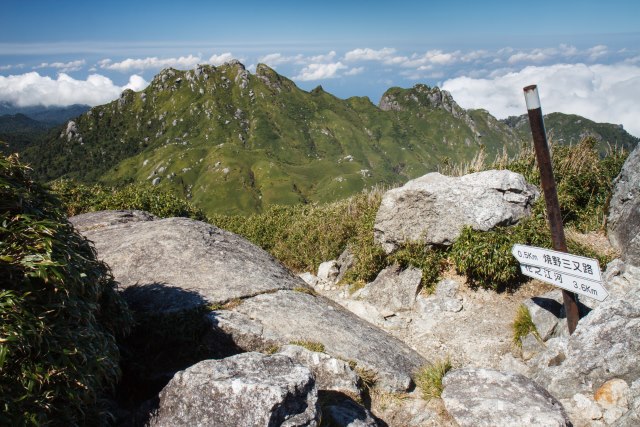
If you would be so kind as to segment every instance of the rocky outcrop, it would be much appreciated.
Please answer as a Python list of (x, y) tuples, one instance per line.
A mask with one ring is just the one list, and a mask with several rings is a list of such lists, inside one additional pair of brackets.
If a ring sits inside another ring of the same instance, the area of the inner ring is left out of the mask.
[[(120, 211), (84, 214), (70, 219), (85, 236), (94, 242), (99, 257), (110, 266), (117, 281), (121, 283), (125, 297), (135, 310), (152, 313), (157, 316), (183, 310), (205, 310), (211, 331), (205, 345), (232, 345), (236, 351), (264, 351), (296, 341), (307, 341), (321, 343), (330, 355), (355, 362), (360, 368), (374, 371), (378, 377), (378, 386), (384, 390), (396, 392), (404, 391), (412, 385), (411, 374), (427, 361), (406, 345), (324, 297), (316, 294), (302, 279), (293, 275), (267, 253), (239, 236), (204, 223), (184, 218), (157, 219), (142, 212)], [(219, 349), (211, 349), (218, 355)]]
[(512, 225), (530, 213), (530, 208), (539, 194), (535, 187), (527, 183), (522, 175), (505, 170), (493, 170), (457, 177), (450, 177), (435, 173), (430, 173), (407, 183), (403, 186), (389, 191), (384, 194), (374, 225), (375, 239), (387, 253), (394, 251), (398, 246), (411, 241), (423, 242), (428, 245), (448, 245), (453, 243), (459, 236), (464, 226), (470, 226), (476, 230), (486, 231), (500, 225)]
[(624, 298), (611, 298), (604, 301), (579, 322), (575, 332), (564, 343), (552, 346), (548, 345), (547, 351), (533, 359), (534, 373), (533, 379), (546, 388), (558, 398), (569, 398), (578, 393), (592, 394), (605, 382), (614, 378), (622, 379), (630, 383), (640, 378), (640, 340), (640, 287), (637, 287), (626, 294)]
[(448, 372), (444, 377), (442, 398), (449, 413), (461, 427), (532, 426), (548, 427), (553, 426), (568, 426), (572, 425), (561, 404), (545, 390), (529, 379), (519, 374), (507, 373), (485, 369), (461, 369)]
[(319, 422), (319, 414), (317, 406), (317, 391), (314, 378), (309, 369), (293, 362), (289, 357), (282, 355), (266, 355), (259, 353), (246, 353), (219, 360), (204, 360), (176, 374), (160, 394), (160, 406), (150, 425), (155, 427), (194, 426), (207, 425), (216, 426), (317, 426)]
[(626, 263), (640, 267), (640, 145), (638, 145), (628, 157), (619, 175), (614, 182), (614, 190), (610, 204), (608, 222), (608, 236), (613, 246), (622, 252), (622, 257)]

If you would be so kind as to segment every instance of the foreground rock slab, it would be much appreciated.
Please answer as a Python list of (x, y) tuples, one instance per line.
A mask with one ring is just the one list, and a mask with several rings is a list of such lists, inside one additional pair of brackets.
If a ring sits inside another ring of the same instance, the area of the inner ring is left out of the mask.
[(259, 295), (246, 300), (231, 310), (223, 310), (212, 312), (210, 316), (215, 328), (230, 336), (237, 345), (247, 351), (259, 350), (263, 351), (271, 346), (288, 344), (297, 341), (304, 341), (322, 344), (328, 354), (346, 360), (355, 361), (360, 368), (374, 371), (378, 380), (377, 386), (387, 392), (399, 392), (408, 390), (412, 384), (411, 375), (427, 362), (427, 361), (401, 341), (359, 318), (339, 305), (324, 297), (303, 292), (283, 290), (273, 293)]
[[(412, 386), (411, 374), (428, 362), (405, 344), (324, 297), (318, 295), (301, 279), (291, 273), (267, 253), (241, 237), (205, 223), (183, 218), (158, 219), (142, 212), (122, 211), (109, 211), (81, 215), (70, 219), (88, 239), (94, 241), (98, 256), (110, 266), (117, 281), (121, 282), (125, 297), (135, 311), (161, 315), (183, 310), (209, 310), (208, 320), (211, 328), (211, 339), (203, 338), (207, 347), (212, 349), (212, 354), (229, 354), (216, 346), (226, 346), (233, 349), (231, 354), (243, 351), (265, 351), (297, 341), (311, 341), (323, 344), (327, 354), (348, 361), (355, 361), (360, 368), (374, 371), (378, 376), (378, 385), (386, 391), (403, 392)], [(224, 310), (210, 311), (226, 302), (233, 302)]]
[(522, 175), (506, 170), (491, 170), (458, 177), (449, 177), (434, 172), (410, 181), (400, 188), (393, 189), (384, 194), (374, 225), (375, 239), (387, 253), (394, 251), (401, 244), (412, 241), (419, 241), (426, 244), (445, 245), (452, 244), (459, 236), (463, 227), (467, 225), (476, 230), (486, 231), (500, 225), (510, 225), (529, 215), (531, 206), (540, 193), (535, 187), (527, 183)]
[(534, 426), (547, 427), (556, 426), (568, 426), (572, 425), (561, 404), (545, 390), (529, 379), (519, 374), (507, 373), (485, 369), (462, 369), (448, 372), (443, 379), (444, 388), (442, 398), (449, 413), (461, 427)]
[[(94, 242), (99, 258), (109, 265), (121, 288), (154, 286), (147, 291), (140, 289), (145, 304), (167, 310), (188, 308), (202, 303), (201, 298), (212, 304), (281, 289), (291, 289), (304, 284), (266, 252), (239, 236), (205, 223), (185, 218), (158, 219), (142, 211), (104, 211), (83, 214), (69, 219), (85, 237)], [(170, 292), (165, 288), (178, 288), (192, 293), (191, 298), (188, 293)], [(196, 293), (200, 298), (193, 298)]]
[(186, 426), (317, 426), (319, 419), (315, 381), (309, 369), (293, 362), (289, 357), (282, 355), (266, 355), (259, 353), (245, 353), (220, 360), (205, 360), (183, 371), (177, 373), (160, 394), (160, 404), (157, 414), (150, 423), (153, 427)]

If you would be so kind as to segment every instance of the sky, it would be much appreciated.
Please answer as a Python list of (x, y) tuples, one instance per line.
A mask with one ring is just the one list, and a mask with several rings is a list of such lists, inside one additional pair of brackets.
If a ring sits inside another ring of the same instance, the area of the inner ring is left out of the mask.
[(538, 84), (543, 113), (560, 112), (582, 115), (595, 121), (622, 124), (626, 130), (640, 138), (640, 0), (540, 0), (536, 2), (491, 0), (418, 0), (230, 1), (130, 1), (3, 0), (0, 22), (0, 100), (22, 105), (102, 104), (117, 98), (124, 89), (142, 90), (162, 68), (190, 69), (201, 63), (219, 65), (232, 59), (238, 59), (252, 72), (258, 63), (266, 63), (307, 91), (319, 85), (337, 97), (368, 96), (376, 105), (386, 89), (395, 86), (408, 88), (420, 82), (448, 90), (463, 108), (483, 108), (499, 118), (527, 113), (521, 88), (531, 84)]

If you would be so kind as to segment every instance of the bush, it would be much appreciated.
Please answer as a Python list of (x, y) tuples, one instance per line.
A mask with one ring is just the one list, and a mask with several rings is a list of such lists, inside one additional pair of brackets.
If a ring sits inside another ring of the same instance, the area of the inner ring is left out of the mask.
[(525, 305), (520, 305), (516, 314), (516, 316), (512, 325), (513, 335), (513, 341), (514, 345), (520, 348), (522, 347), (522, 338), (526, 337), (529, 333), (533, 333), (538, 340), (542, 341), (535, 325), (532, 320), (529, 310)]
[(173, 217), (187, 217), (203, 221), (207, 220), (205, 214), (188, 201), (172, 193), (157, 187), (141, 184), (131, 184), (121, 187), (108, 187), (100, 185), (87, 186), (70, 180), (58, 180), (51, 183), (51, 190), (60, 199), (68, 217), (91, 211), (110, 210), (143, 210), (162, 218)]
[(415, 376), (415, 383), (422, 391), (423, 399), (428, 400), (441, 397), (443, 389), (442, 380), (446, 373), (452, 369), (452, 364), (448, 358), (425, 366), (418, 371)]
[(131, 318), (124, 302), (116, 292), (116, 285), (106, 265), (96, 259), (95, 251), (87, 240), (77, 234), (58, 207), (59, 202), (29, 178), (29, 170), (19, 162), (16, 156), (0, 157), (0, 425), (88, 425), (103, 424), (108, 417), (102, 397), (113, 388), (119, 377), (119, 353), (115, 337), (128, 331)]

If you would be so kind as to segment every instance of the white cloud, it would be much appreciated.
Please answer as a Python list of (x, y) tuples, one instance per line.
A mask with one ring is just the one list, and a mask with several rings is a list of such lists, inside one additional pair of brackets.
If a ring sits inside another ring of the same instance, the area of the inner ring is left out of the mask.
[(25, 64), (20, 63), (22, 64), (17, 64), (11, 65), (13, 64), (5, 65), (0, 65), (0, 71), (7, 71), (13, 69), (20, 69), (25, 67)]
[(33, 67), (35, 69), (48, 68), (52, 68), (57, 69), (64, 73), (76, 71), (81, 70), (85, 66), (86, 62), (83, 58), (83, 60), (77, 60), (64, 63), (62, 62), (58, 62), (48, 63), (44, 62), (37, 66)]
[(30, 72), (20, 75), (0, 76), (0, 100), (13, 103), (19, 106), (38, 105), (63, 105), (80, 104), (97, 105), (105, 103), (117, 98), (124, 89), (142, 90), (148, 84), (142, 77), (135, 75), (131, 76), (128, 83), (122, 87), (114, 84), (112, 80), (104, 76), (97, 74), (89, 75), (86, 80), (75, 79), (64, 73), (60, 73), (56, 79), (41, 75), (37, 72)]
[(305, 81), (309, 81), (339, 77), (338, 72), (339, 70), (349, 68), (340, 62), (335, 63), (322, 64), (316, 63), (309, 64), (301, 70), (300, 74), (292, 79), (294, 80)]
[[(150, 57), (134, 59), (135, 58), (128, 58), (122, 61), (113, 63), (110, 59), (105, 59), (98, 62), (101, 68), (116, 71), (125, 72), (129, 72), (133, 70), (160, 69), (170, 67), (185, 69), (190, 69), (203, 62), (201, 56), (188, 55), (175, 58), (166, 58)], [(216, 59), (215, 55), (211, 58)]]
[(393, 59), (396, 49), (392, 48), (385, 48), (378, 50), (367, 48), (359, 48), (353, 50), (346, 53), (344, 59), (346, 61), (381, 61), (385, 62)]
[[(226, 52), (219, 55), (213, 55), (209, 58), (208, 63), (217, 66), (221, 65), (234, 59), (233, 55), (229, 52)], [(193, 66), (189, 67), (187, 68), (193, 68)]]
[(508, 59), (508, 63), (512, 64), (520, 62), (541, 62), (546, 60), (550, 58), (550, 54), (541, 49), (535, 49), (529, 52), (519, 52), (510, 56)]
[(608, 49), (607, 46), (603, 45), (598, 45), (588, 49), (589, 58), (594, 61), (608, 53)]
[(336, 52), (332, 50), (328, 53), (323, 55), (312, 56), (308, 58), (310, 63), (316, 63), (329, 62), (333, 61), (336, 55)]
[(364, 67), (356, 67), (352, 68), (343, 74), (346, 76), (354, 76), (360, 74), (364, 71)]
[(595, 121), (623, 124), (625, 129), (636, 136), (640, 136), (640, 105), (637, 101), (640, 97), (640, 66), (623, 63), (610, 65), (560, 64), (545, 66), (530, 66), (516, 72), (512, 72), (486, 79), (463, 77), (446, 80), (441, 87), (450, 92), (459, 104), (465, 108), (484, 108), (500, 119), (512, 115), (521, 115), (527, 113), (522, 88), (531, 84), (538, 84), (542, 107), (544, 113), (559, 112), (581, 115)]
[(272, 53), (258, 58), (258, 62), (263, 63), (272, 67), (283, 64), (292, 63), (303, 63), (304, 57), (302, 54), (291, 56), (286, 56), (279, 53)]

